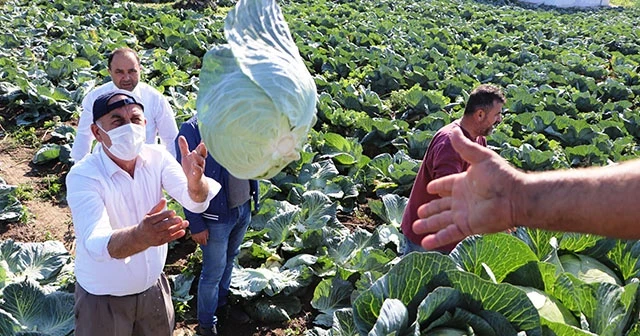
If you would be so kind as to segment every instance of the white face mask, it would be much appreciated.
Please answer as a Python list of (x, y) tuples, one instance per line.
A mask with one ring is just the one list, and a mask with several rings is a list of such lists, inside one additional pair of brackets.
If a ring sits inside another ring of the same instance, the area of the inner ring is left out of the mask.
[(137, 157), (146, 139), (145, 127), (137, 124), (130, 123), (118, 127), (107, 132), (99, 126), (98, 127), (109, 136), (112, 145), (108, 148), (110, 153), (111, 153), (121, 160), (130, 161)]

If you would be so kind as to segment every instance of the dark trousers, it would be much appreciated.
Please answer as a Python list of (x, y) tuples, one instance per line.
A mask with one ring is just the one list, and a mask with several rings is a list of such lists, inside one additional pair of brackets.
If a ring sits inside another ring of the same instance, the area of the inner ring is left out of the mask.
[(77, 283), (75, 293), (75, 336), (82, 336), (171, 336), (174, 328), (174, 313), (169, 284), (166, 277), (163, 273), (155, 285), (141, 293), (127, 296), (95, 295), (88, 293)]

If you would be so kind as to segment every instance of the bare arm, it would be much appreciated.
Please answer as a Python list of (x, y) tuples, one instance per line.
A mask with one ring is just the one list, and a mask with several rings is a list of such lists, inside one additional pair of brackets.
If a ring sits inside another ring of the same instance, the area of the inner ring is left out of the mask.
[(515, 216), (516, 224), (557, 231), (567, 231), (588, 233), (619, 238), (638, 239), (640, 236), (638, 196), (640, 196), (640, 160), (635, 160), (614, 166), (530, 174), (523, 181), (520, 193), (522, 197), (516, 198)]
[(418, 210), (419, 219), (413, 223), (413, 229), (418, 233), (431, 233), (422, 240), (423, 247), (430, 249), (476, 234), (499, 232), (514, 226), (525, 226), (550, 230), (589, 233), (620, 238), (640, 238), (640, 228), (637, 224), (637, 219), (640, 214), (636, 196), (640, 193), (640, 159), (614, 166), (528, 174), (516, 170), (498, 155), (490, 150), (469, 141), (458, 131), (454, 131), (452, 141), (454, 148), (472, 165), (467, 172), (448, 176), (431, 182), (427, 187), (428, 192), (440, 194), (443, 198), (421, 206)]
[(152, 246), (158, 246), (180, 238), (185, 235), (185, 229), (189, 223), (176, 215), (174, 210), (164, 210), (166, 203), (166, 199), (162, 199), (144, 218), (138, 225), (114, 231), (107, 245), (107, 250), (112, 258), (120, 259), (125, 258), (145, 250)]

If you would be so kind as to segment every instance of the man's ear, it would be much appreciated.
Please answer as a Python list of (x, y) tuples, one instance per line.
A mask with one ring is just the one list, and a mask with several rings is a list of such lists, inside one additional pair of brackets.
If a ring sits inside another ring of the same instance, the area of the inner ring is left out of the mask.
[(95, 123), (92, 123), (90, 126), (92, 134), (94, 135), (95, 139), (99, 142), (103, 142), (103, 140), (100, 131), (99, 133), (99, 129)]
[(478, 120), (483, 120), (485, 117), (485, 112), (482, 108), (475, 110), (475, 114)]

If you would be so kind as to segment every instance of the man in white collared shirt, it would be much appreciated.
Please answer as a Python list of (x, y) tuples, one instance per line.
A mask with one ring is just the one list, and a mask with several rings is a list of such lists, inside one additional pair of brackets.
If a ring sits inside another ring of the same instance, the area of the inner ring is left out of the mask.
[(141, 99), (141, 103), (145, 106), (146, 132), (146, 143), (155, 144), (157, 134), (168, 151), (175, 157), (176, 156), (174, 142), (178, 132), (174, 114), (167, 100), (159, 91), (147, 84), (140, 82), (140, 62), (136, 52), (129, 48), (120, 48), (113, 50), (108, 59), (108, 70), (112, 81), (93, 89), (85, 96), (82, 102), (82, 112), (79, 119), (76, 135), (71, 152), (71, 156), (75, 162), (79, 161), (91, 151), (92, 142), (94, 138), (91, 128), (93, 117), (93, 104), (97, 97), (107, 92), (119, 89), (130, 91)]
[(75, 266), (76, 278), (76, 336), (172, 335), (174, 316), (168, 283), (162, 271), (167, 255), (167, 242), (183, 237), (188, 223), (166, 208), (166, 201), (163, 197), (163, 190), (192, 212), (203, 212), (220, 189), (220, 184), (203, 175), (207, 153), (204, 143), (190, 152), (185, 138), (179, 139), (182, 166), (161, 146), (144, 144), (144, 107), (137, 96), (126, 90), (115, 90), (99, 96), (93, 106), (93, 121), (91, 131), (101, 146), (73, 167), (67, 177), (67, 199), (72, 213), (77, 242)]

